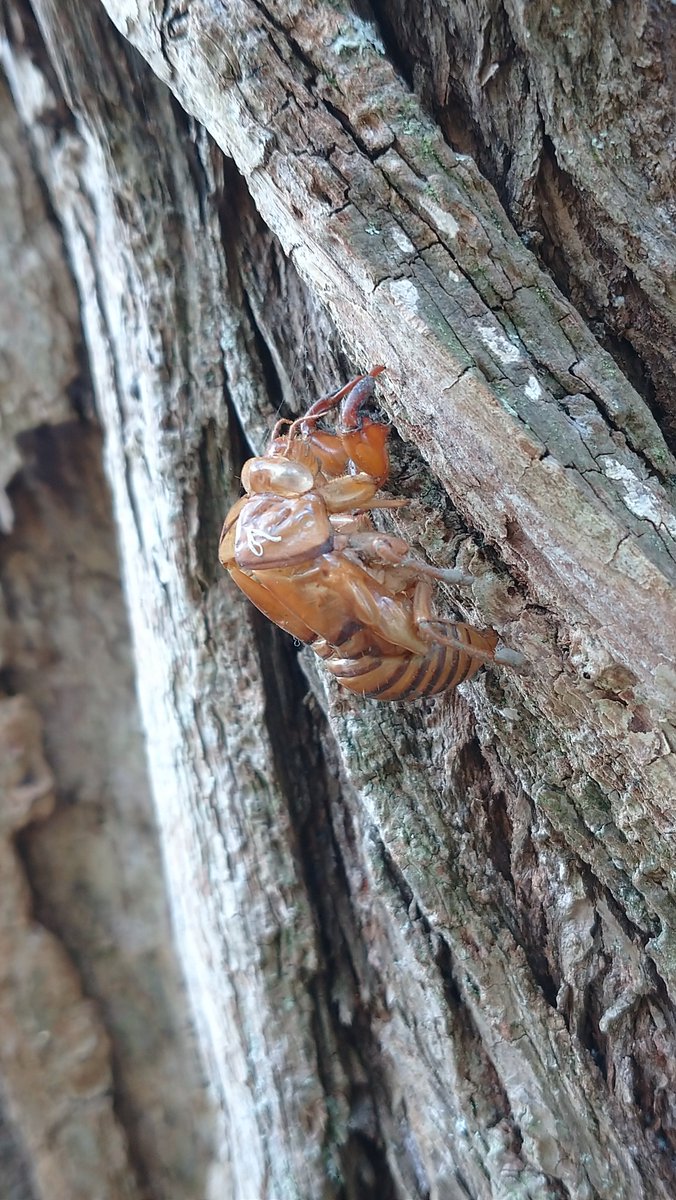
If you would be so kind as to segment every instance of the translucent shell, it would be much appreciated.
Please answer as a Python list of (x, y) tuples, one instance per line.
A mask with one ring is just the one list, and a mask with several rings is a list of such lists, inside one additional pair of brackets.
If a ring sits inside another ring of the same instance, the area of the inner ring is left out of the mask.
[(241, 511), (237, 521), (234, 540), (234, 560), (241, 569), (261, 571), (308, 562), (331, 549), (333, 542), (333, 532), (324, 502), (317, 494), (313, 493), (301, 497), (262, 495), (251, 498)]
[[(432, 696), (471, 677), (484, 663), (498, 660), (496, 633), (435, 615), (432, 586), (435, 579), (457, 582), (458, 571), (439, 569), (417, 559), (404, 539), (380, 532), (369, 516), (369, 509), (398, 506), (399, 501), (376, 494), (389, 475), (388, 426), (367, 414), (376, 378), (384, 368), (378, 366), (318, 400), (296, 421), (279, 420), (265, 455), (248, 461), (241, 472), (246, 495), (235, 503), (225, 519), (218, 556), (236, 584), (267, 617), (314, 651), (344, 688), (358, 695), (389, 701)], [(317, 428), (317, 421), (341, 405), (333, 431)], [(288, 425), (287, 433), (281, 437), (278, 430)]]
[(315, 474), (307, 464), (281, 457), (262, 457), (250, 459), (243, 466), (241, 480), (246, 493), (272, 493), (282, 496), (299, 496), (311, 491), (314, 485)]

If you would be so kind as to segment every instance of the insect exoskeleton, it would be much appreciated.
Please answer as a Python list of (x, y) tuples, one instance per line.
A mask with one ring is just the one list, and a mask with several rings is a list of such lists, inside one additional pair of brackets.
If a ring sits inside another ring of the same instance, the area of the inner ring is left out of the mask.
[[(496, 632), (437, 617), (433, 604), (434, 580), (459, 581), (462, 573), (435, 568), (414, 556), (406, 540), (376, 530), (368, 512), (403, 502), (376, 495), (390, 473), (387, 446), (388, 427), (368, 414), (376, 378), (384, 368), (379, 366), (315, 402), (301, 420), (277, 423), (265, 455), (247, 460), (242, 471), (243, 496), (228, 512), (221, 536), (218, 558), (237, 584), (262, 613), (295, 638), (311, 647), (343, 687), (359, 695), (384, 700), (408, 700), (434, 695), (471, 677), (486, 662), (499, 661)], [(339, 420), (333, 430), (319, 429), (316, 421), (340, 406)], [(506, 651), (504, 661), (515, 663), (519, 657)]]

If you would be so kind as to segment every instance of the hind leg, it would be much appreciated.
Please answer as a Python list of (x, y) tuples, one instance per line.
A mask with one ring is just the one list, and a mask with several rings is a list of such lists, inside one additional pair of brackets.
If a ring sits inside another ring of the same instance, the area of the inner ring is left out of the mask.
[(368, 563), (378, 564), (384, 584), (390, 584), (394, 594), (406, 588), (413, 590), (413, 621), (417, 632), (426, 641), (436, 642), (463, 651), (478, 662), (495, 663), (515, 667), (523, 666), (526, 660), (520, 653), (504, 648), (497, 649), (498, 635), (492, 628), (482, 631), (464, 622), (454, 622), (436, 615), (433, 604), (433, 579), (454, 584), (472, 584), (473, 577), (455, 569), (436, 568), (412, 555), (408, 544), (402, 539), (375, 531), (371, 532), (353, 532), (336, 538), (336, 549), (340, 538), (341, 547), (351, 550)]
[(422, 579), (416, 585), (413, 602), (414, 622), (421, 637), (427, 640), (450, 646), (463, 652), (479, 662), (495, 662), (495, 650), (499, 636), (492, 630), (481, 631), (472, 626), (462, 622), (454, 622), (438, 616), (434, 611), (432, 585), (430, 580)]
[(417, 583), (413, 599), (414, 623), (421, 637), (458, 649), (479, 662), (494, 663), (516, 667), (524, 666), (526, 659), (519, 653), (504, 647), (497, 649), (498, 635), (493, 629), (480, 630), (464, 622), (454, 622), (438, 616), (434, 609), (433, 602), (432, 583), (424, 578)]

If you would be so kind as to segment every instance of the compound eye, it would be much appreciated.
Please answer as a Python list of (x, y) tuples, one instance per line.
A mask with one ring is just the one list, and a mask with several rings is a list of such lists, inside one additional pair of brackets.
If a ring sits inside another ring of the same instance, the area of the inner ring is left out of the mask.
[(257, 458), (248, 461), (244, 466), (242, 472), (242, 483), (247, 493), (271, 493), (283, 496), (299, 496), (311, 490), (314, 485), (314, 473), (301, 463), (281, 458)]

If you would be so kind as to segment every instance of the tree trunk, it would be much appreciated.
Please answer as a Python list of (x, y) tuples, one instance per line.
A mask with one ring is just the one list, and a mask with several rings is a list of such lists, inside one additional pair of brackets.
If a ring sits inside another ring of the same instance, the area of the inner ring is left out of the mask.
[[(13, 1199), (103, 1197), (369, 1200), (472, 1197), (668, 1198), (676, 1186), (676, 908), (674, 904), (674, 610), (673, 411), (674, 246), (669, 234), (667, 6), (381, 4), (359, 17), (342, 0), (254, 3), (3, 0), (3, 176), (3, 418), (0, 580), (4, 591), (0, 776), (7, 798), (0, 845), (0, 1159)], [(435, 564), (472, 572), (475, 586), (439, 596), (442, 608), (497, 633), (528, 660), (523, 671), (492, 667), (452, 693), (406, 706), (353, 698), (249, 604), (217, 565), (218, 534), (245, 459), (262, 448), (277, 413), (296, 415), (322, 392), (381, 362), (378, 397), (393, 424), (392, 492), (412, 502), (386, 522)]]

